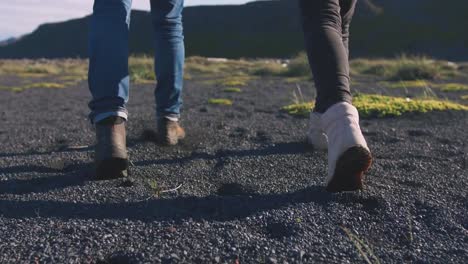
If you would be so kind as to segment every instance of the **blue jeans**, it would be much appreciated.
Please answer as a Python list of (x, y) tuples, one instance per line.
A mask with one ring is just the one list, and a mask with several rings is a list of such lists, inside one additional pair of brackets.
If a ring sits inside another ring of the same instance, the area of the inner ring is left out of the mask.
[[(128, 44), (131, 8), (132, 0), (95, 0), (90, 26), (89, 43), (89, 66), (88, 81), (92, 99), (89, 105), (91, 111), (90, 118), (93, 123), (98, 122), (110, 116), (118, 116), (128, 119), (128, 112), (126, 107), (129, 97), (129, 90), (130, 82), (128, 66), (129, 48)], [(179, 118), (182, 103), (181, 96), (183, 85), (183, 69), (185, 56), (182, 17), (184, 0), (151, 0), (151, 10), (154, 33), (155, 57), (155, 72), (157, 79), (157, 83), (155, 91), (157, 117)]]

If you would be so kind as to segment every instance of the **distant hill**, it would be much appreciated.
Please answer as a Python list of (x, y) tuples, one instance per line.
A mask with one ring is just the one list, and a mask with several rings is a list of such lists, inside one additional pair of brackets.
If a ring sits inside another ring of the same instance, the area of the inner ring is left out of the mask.
[[(414, 54), (424, 54), (439, 58), (454, 60), (468, 60), (468, 20), (466, 14), (468, 7), (468, 1), (462, 0), (441, 1), (437, 0), (372, 0), (377, 7), (368, 5), (365, 0), (361, 0), (351, 29), (352, 33), (351, 54), (355, 57), (370, 57), (391, 56), (404, 52)], [(234, 58), (245, 57), (289, 57), (303, 49), (303, 41), (296, 0), (282, 0), (280, 1), (260, 1), (237, 6), (205, 6), (187, 7), (184, 11), (184, 19), (187, 55)], [(0, 47), (0, 58), (28, 58), (87, 57), (87, 37), (89, 17), (58, 23), (42, 25), (32, 33), (9, 45)], [(132, 16), (130, 46), (132, 54), (152, 54), (151, 23), (149, 12), (133, 11)]]
[(10, 45), (17, 41), (19, 39), (12, 37), (10, 38), (5, 39), (1, 41), (0, 42), (0, 47)]

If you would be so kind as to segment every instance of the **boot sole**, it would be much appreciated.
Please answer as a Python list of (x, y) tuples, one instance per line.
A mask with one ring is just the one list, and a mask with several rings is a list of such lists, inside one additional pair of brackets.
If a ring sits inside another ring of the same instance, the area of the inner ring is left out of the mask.
[(345, 191), (351, 191), (362, 190), (364, 187), (364, 174), (368, 171), (371, 166), (372, 162), (372, 157), (370, 152), (366, 148), (359, 146), (350, 148), (341, 155), (337, 162), (335, 172), (329, 184), (327, 185), (326, 190), (333, 193)]
[(113, 159), (104, 160), (99, 162), (96, 166), (96, 179), (101, 180), (105, 180), (121, 178), (126, 177), (128, 173), (127, 172), (128, 166), (129, 164), (128, 159), (120, 158), (111, 158)]

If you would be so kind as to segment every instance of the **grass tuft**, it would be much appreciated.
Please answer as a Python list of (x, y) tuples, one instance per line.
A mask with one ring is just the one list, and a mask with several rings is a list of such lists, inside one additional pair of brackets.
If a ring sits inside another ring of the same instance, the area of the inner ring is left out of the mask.
[(287, 71), (284, 74), (285, 76), (290, 77), (308, 77), (312, 76), (311, 70), (309, 64), (307, 56), (305, 52), (302, 52), (292, 59), (287, 67)]
[(440, 73), (441, 69), (439, 65), (428, 59), (424, 57), (419, 57), (411, 58), (404, 56), (399, 58), (396, 65), (394, 70), (388, 78), (388, 79), (393, 80), (420, 80), (418, 79), (429, 80), (440, 79), (441, 77)]
[(301, 83), (310, 82), (310, 76), (305, 77), (306, 76), (301, 77), (288, 77), (283, 80), (287, 83), (296, 83), (294, 84)]
[(252, 74), (258, 76), (284, 76), (288, 70), (287, 66), (281, 64), (276, 62), (267, 61), (265, 62), (261, 62), (255, 65), (251, 71)]
[(410, 88), (427, 88), (431, 87), (440, 89), (442, 91), (447, 92), (468, 91), (468, 85), (464, 84), (456, 83), (447, 83), (435, 84), (428, 81), (422, 80), (413, 80), (409, 81), (402, 81), (396, 82), (384, 81), (379, 83), (389, 88), (399, 88), (403, 89)]
[(428, 87), (432, 85), (431, 83), (424, 80), (409, 80), (411, 81), (407, 81), (389, 82), (387, 81), (383, 82), (379, 82), (383, 85), (390, 88), (419, 88)]
[(256, 63), (243, 60), (214, 59), (199, 57), (196, 56), (186, 59), (185, 70), (188, 74), (199, 75), (219, 76), (242, 75), (248, 75)]
[(0, 75), (16, 75), (20, 77), (30, 78), (31, 77), (37, 77), (39, 78), (49, 76), (62, 75), (66, 74), (71, 75), (84, 76), (87, 74), (87, 70), (88, 66), (85, 60), (69, 59), (49, 60), (43, 59), (38, 60), (0, 60)]
[(218, 98), (210, 98), (208, 101), (209, 104), (218, 105), (225, 105), (229, 106), (233, 104), (233, 102), (232, 101), (228, 99)]
[(147, 183), (150, 189), (152, 190), (153, 194), (154, 197), (159, 198), (161, 197), (161, 189), (157, 181), (153, 179), (149, 179), (148, 181), (147, 179)]
[(366, 263), (371, 264), (380, 264), (380, 261), (371, 248), (361, 239), (350, 230), (347, 228), (343, 226), (341, 226), (341, 228), (348, 237), (353, 243), (358, 251), (360, 256), (364, 259)]
[[(358, 110), (362, 118), (379, 117), (399, 116), (406, 113), (416, 112), (419, 113), (424, 113), (432, 111), (443, 111), (447, 110), (468, 111), (468, 106), (463, 105), (448, 101), (433, 99), (414, 99), (377, 95), (373, 95), (359, 94), (354, 97), (353, 104)], [(282, 110), (292, 115), (297, 116), (307, 117), (314, 106), (313, 102), (294, 104), (283, 107)]]
[(252, 67), (253, 69), (250, 73), (254, 75), (263, 76), (274, 76), (294, 78), (306, 78), (309, 80), (312, 75), (309, 64), (307, 56), (305, 52), (300, 52), (297, 56), (293, 57), (287, 65), (284, 65), (277, 62), (267, 61), (258, 63)]
[(35, 74), (56, 74), (60, 72), (56, 65), (50, 64), (44, 64), (38, 63), (36, 64), (28, 65), (24, 68), (24, 72), (26, 73)]
[(452, 66), (453, 63), (450, 63), (446, 61), (438, 61), (422, 56), (417, 56), (413, 57), (402, 55), (394, 59), (380, 59), (376, 60), (360, 59), (351, 61), (351, 73), (355, 75), (359, 74), (380, 76), (388, 80), (395, 81), (431, 80), (442, 79), (453, 77), (459, 74), (457, 67)]
[(443, 84), (439, 84), (435, 86), (440, 89), (445, 92), (464, 91), (468, 91), (468, 85), (464, 84), (454, 83), (447, 83)]
[(154, 83), (156, 79), (154, 69), (154, 63), (153, 59), (146, 56), (142, 56), (138, 57), (129, 57), (129, 70), (130, 80), (135, 83)]

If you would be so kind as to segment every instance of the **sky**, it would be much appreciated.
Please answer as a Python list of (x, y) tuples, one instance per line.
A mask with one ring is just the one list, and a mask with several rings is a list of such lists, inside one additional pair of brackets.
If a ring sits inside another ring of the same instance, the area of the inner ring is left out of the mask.
[[(93, 0), (12, 0), (14, 1), (0, 0), (0, 40), (12, 37), (17, 37), (31, 32), (41, 24), (48, 22), (57, 22), (85, 16), (91, 13)], [(242, 4), (250, 1), (248, 0), (185, 0), (185, 6), (198, 5), (213, 5), (236, 4)], [(149, 10), (149, 0), (133, 0), (133, 9)]]

